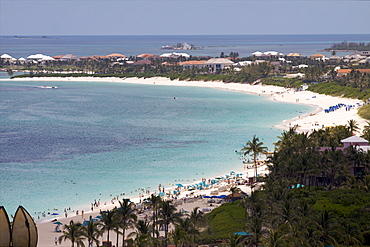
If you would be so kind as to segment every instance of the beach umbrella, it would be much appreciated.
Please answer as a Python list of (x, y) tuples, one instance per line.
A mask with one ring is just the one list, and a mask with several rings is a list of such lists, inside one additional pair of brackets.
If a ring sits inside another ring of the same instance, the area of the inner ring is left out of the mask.
[(53, 213), (50, 215), (60, 215), (57, 213)]
[(249, 235), (247, 236), (253, 235), (244, 231), (240, 231), (240, 232), (233, 233), (233, 234), (238, 235), (246, 236)]
[(62, 225), (64, 224), (58, 221), (56, 222), (52, 223), (58, 225)]
[(179, 187), (185, 187), (181, 184), (174, 184)]
[(103, 217), (100, 215), (99, 215), (94, 218), (98, 218), (101, 219)]

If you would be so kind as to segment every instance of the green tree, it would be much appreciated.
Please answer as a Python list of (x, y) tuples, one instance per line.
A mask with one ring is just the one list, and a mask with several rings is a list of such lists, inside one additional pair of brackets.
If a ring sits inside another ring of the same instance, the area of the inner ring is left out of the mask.
[(244, 156), (248, 155), (252, 155), (255, 169), (255, 179), (257, 179), (257, 157), (264, 152), (267, 151), (267, 147), (261, 146), (265, 143), (259, 141), (259, 140), (260, 139), (255, 136), (254, 135), (252, 141), (248, 141), (244, 147), (245, 148), (241, 149), (241, 152), (244, 152)]
[(370, 141), (370, 122), (367, 122), (367, 125), (364, 126), (363, 132), (361, 136), (363, 138), (369, 141)]
[(159, 209), (162, 201), (160, 196), (157, 196), (153, 194), (151, 194), (150, 198), (150, 202), (149, 204), (152, 208), (153, 212), (152, 223), (152, 234), (154, 238), (155, 236), (156, 233), (157, 237), (158, 237), (159, 230), (158, 227), (158, 219)]
[(75, 242), (77, 245), (77, 247), (84, 247), (83, 239), (84, 240), (85, 239), (84, 236), (84, 232), (82, 228), (80, 223), (74, 223), (72, 219), (69, 224), (70, 225), (65, 224), (64, 227), (62, 235), (58, 238), (60, 245), (63, 240), (65, 241), (68, 240), (72, 242), (72, 245), (70, 246), (74, 247)]
[(110, 239), (110, 231), (114, 229), (118, 223), (116, 219), (116, 215), (114, 210), (107, 210), (101, 213), (102, 218), (101, 222), (102, 228), (104, 231), (107, 231), (107, 240), (109, 243)]
[(359, 130), (359, 128), (358, 124), (356, 120), (350, 119), (352, 120), (348, 120), (347, 125), (347, 127), (349, 131), (353, 136), (354, 132)]
[(161, 206), (159, 212), (159, 222), (164, 226), (165, 236), (165, 240), (167, 244), (167, 242), (169, 227), (170, 224), (175, 222), (179, 217), (179, 215), (180, 214), (176, 213), (176, 207), (173, 205), (172, 205), (170, 201), (162, 201)]
[(142, 220), (138, 220), (135, 224), (136, 231), (133, 232), (129, 234), (129, 238), (130, 237), (134, 236), (135, 237), (134, 241), (135, 245), (140, 246), (144, 246), (141, 244), (148, 244), (145, 246), (148, 246), (151, 242), (152, 239), (151, 234), (152, 229), (151, 228), (149, 222), (144, 221)]
[(193, 237), (193, 243), (195, 243), (195, 239), (199, 232), (197, 229), (205, 223), (204, 213), (203, 212), (199, 210), (199, 207), (195, 207), (191, 212), (189, 218), (191, 224), (193, 229), (192, 230), (191, 234)]
[(87, 225), (82, 227), (83, 235), (87, 238), (88, 242), (88, 246), (92, 246), (92, 245), (95, 241), (96, 246), (99, 246), (99, 240), (98, 238), (103, 235), (103, 230), (99, 228), (99, 223), (93, 221), (89, 221), (87, 224)]
[(124, 247), (125, 239), (125, 233), (128, 228), (134, 224), (137, 220), (137, 216), (133, 208), (134, 206), (133, 202), (132, 201), (131, 203), (129, 199), (124, 199), (121, 201), (119, 201), (120, 206), (117, 210), (117, 216), (119, 220), (122, 230), (122, 246)]

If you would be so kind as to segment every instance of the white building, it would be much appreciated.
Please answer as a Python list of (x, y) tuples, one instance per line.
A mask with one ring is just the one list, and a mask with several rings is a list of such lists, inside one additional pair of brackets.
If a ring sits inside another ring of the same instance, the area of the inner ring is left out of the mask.
[(4, 54), (0, 56), (1, 61), (4, 62), (12, 62), (13, 61), (13, 57), (11, 57), (11, 56), (7, 54)]
[(206, 66), (209, 67), (211, 72), (214, 72), (218, 70), (222, 70), (231, 66), (235, 64), (231, 60), (224, 58), (212, 58), (208, 60), (205, 63)]
[(182, 57), (189, 58), (190, 56), (190, 55), (186, 53), (181, 53), (173, 52), (171, 53), (165, 53), (161, 55), (160, 56), (160, 57), (165, 58), (175, 58)]

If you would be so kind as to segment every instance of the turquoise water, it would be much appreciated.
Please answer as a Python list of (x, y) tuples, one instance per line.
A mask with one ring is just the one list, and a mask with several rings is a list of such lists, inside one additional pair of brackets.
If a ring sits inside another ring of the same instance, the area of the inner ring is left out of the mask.
[[(64, 207), (81, 208), (96, 200), (108, 201), (113, 196), (124, 193), (128, 196), (139, 196), (139, 187), (155, 191), (159, 183), (169, 187), (168, 183), (187, 183), (206, 177), (222, 175), (236, 169), (242, 169), (242, 163), (235, 151), (241, 149), (246, 142), (256, 135), (271, 149), (282, 131), (273, 127), (282, 121), (312, 110), (313, 107), (273, 102), (262, 96), (205, 88), (87, 82), (18, 82), (10, 81), (1, 81), (0, 93), (1, 127), (0, 183), (1, 187), (0, 204), (4, 205), (9, 213), (14, 212), (20, 203), (32, 214), (57, 208), (61, 211)], [(42, 89), (42, 85), (57, 86), (57, 89)]]

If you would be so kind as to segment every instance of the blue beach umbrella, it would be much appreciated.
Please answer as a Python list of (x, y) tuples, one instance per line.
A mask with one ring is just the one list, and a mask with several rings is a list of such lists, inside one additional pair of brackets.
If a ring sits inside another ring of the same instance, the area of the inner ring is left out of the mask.
[(181, 184), (174, 184), (179, 187), (185, 187)]
[(244, 231), (240, 231), (240, 232), (233, 233), (233, 234), (238, 235), (246, 236), (249, 235), (247, 236), (253, 235)]
[(56, 222), (52, 223), (58, 225), (62, 225), (64, 224), (58, 221)]
[(57, 213), (53, 213), (50, 215), (60, 215)]

